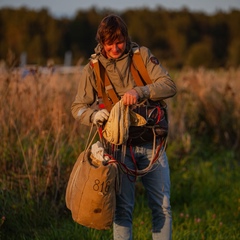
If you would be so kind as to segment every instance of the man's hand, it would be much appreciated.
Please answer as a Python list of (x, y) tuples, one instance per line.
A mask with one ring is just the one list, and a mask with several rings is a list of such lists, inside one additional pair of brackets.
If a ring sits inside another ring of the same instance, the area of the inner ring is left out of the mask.
[(95, 125), (100, 124), (98, 125), (103, 125), (104, 122), (108, 120), (109, 116), (109, 112), (105, 109), (101, 109), (103, 110), (100, 110), (95, 113), (94, 114), (93, 118), (93, 122)]
[(124, 106), (125, 105), (132, 105), (137, 103), (139, 95), (138, 97), (138, 95), (137, 91), (133, 89), (132, 89), (128, 91), (123, 95), (122, 99), (123, 101)]

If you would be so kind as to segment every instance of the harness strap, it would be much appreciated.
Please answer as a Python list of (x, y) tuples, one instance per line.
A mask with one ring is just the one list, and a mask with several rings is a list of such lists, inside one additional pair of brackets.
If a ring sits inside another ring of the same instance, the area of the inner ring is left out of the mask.
[[(115, 91), (114, 90), (107, 74), (106, 71), (101, 71), (103, 68), (102, 64), (97, 60), (92, 60), (92, 62), (94, 69), (95, 70), (98, 93), (98, 97), (103, 99), (104, 105), (105, 103), (105, 108), (110, 112), (111, 108), (112, 110), (112, 105), (116, 103), (119, 100)], [(108, 96), (107, 94), (108, 92)]]
[[(102, 65), (97, 59), (93, 59), (92, 62), (96, 77), (98, 92), (98, 98), (102, 98), (107, 110), (110, 111), (112, 107), (115, 103), (119, 101), (119, 98), (116, 93), (107, 74), (107, 73)], [(133, 54), (131, 63), (130, 68), (131, 74), (132, 74), (137, 86), (143, 86), (147, 84), (151, 84), (152, 82), (143, 61), (139, 48), (135, 48), (134, 50), (133, 48)]]
[[(102, 97), (104, 103), (106, 108), (110, 112), (114, 104), (119, 101), (119, 99), (115, 91), (105, 70), (101, 63), (97, 60), (92, 60), (93, 66), (96, 74), (96, 78), (98, 91), (98, 97)], [(113, 158), (109, 154), (110, 160), (107, 164), (113, 162), (119, 163), (121, 170), (129, 175), (135, 176), (142, 176), (149, 172), (152, 168), (153, 164), (157, 161), (158, 157), (162, 154), (166, 147), (167, 142), (167, 138), (163, 138), (160, 143), (156, 148), (156, 135), (153, 128), (153, 135), (154, 133), (152, 158), (149, 164), (145, 169), (139, 170), (137, 168), (133, 169), (129, 169), (123, 162), (119, 162)], [(147, 84), (151, 84), (153, 82), (150, 78), (145, 65), (141, 56), (139, 48), (133, 49), (133, 54), (131, 63), (130, 68), (131, 73), (135, 81), (137, 86), (143, 86)], [(132, 158), (134, 162), (134, 157), (132, 154)], [(159, 121), (160, 119), (160, 111), (159, 113)]]
[(132, 150), (130, 146), (130, 150), (133, 162), (134, 162), (135, 168), (133, 169), (128, 168), (123, 162), (120, 162), (113, 157), (113, 156), (109, 154), (104, 154), (109, 157), (109, 160), (105, 162), (105, 164), (116, 163), (117, 163), (121, 171), (126, 174), (134, 177), (134, 180), (132, 181), (135, 181), (137, 176), (143, 176), (147, 174), (148, 172), (152, 170), (153, 165), (163, 153), (166, 149), (167, 143), (167, 138), (164, 138), (161, 142), (156, 149), (155, 143), (153, 149), (152, 158), (148, 166), (145, 168), (141, 170), (137, 169), (134, 156)]
[[(106, 71), (104, 71), (104, 83), (105, 89), (106, 91), (104, 92), (108, 92), (108, 94), (113, 104), (114, 104), (119, 101), (119, 99), (111, 83)], [(99, 65), (100, 63), (100, 68), (103, 68), (102, 64), (100, 62)]]
[[(139, 86), (142, 86), (147, 84), (151, 84), (152, 82), (152, 80), (150, 78), (145, 65), (143, 61), (142, 56), (141, 56), (139, 48), (135, 48), (134, 51), (133, 57), (132, 57), (135, 68), (137, 69), (139, 73), (142, 78), (141, 79), (142, 82), (144, 78), (144, 80), (145, 84), (141, 85), (136, 84)], [(134, 77), (135, 81), (137, 80)]]
[(130, 70), (137, 85), (138, 86), (144, 86), (143, 82), (134, 64), (133, 65), (133, 61), (132, 61), (130, 66)]

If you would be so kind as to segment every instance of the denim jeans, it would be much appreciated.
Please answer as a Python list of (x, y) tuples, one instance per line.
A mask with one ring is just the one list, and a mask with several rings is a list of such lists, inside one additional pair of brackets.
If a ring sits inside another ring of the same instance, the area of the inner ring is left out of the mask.
[[(147, 194), (148, 200), (148, 204), (152, 213), (152, 240), (170, 240), (171, 238), (172, 219), (171, 215), (170, 196), (170, 178), (168, 160), (165, 151), (147, 174), (141, 177), (142, 182)], [(114, 230), (114, 240), (132, 240), (132, 216), (134, 207), (135, 195), (135, 182), (130, 179), (126, 174), (122, 174), (121, 190), (119, 195), (117, 195), (115, 216), (113, 228)], [(133, 147), (134, 158), (135, 158), (138, 169), (143, 169), (147, 167), (152, 156), (152, 144), (145, 144), (147, 145)], [(132, 159), (130, 149), (127, 148), (125, 159), (125, 164), (128, 168), (135, 169)]]

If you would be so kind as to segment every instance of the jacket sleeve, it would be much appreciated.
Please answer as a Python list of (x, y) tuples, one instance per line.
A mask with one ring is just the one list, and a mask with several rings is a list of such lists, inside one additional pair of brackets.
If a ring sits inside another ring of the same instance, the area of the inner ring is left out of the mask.
[(91, 116), (96, 109), (93, 104), (95, 103), (96, 97), (96, 83), (94, 74), (92, 69), (88, 63), (84, 68), (80, 78), (77, 94), (73, 103), (72, 102), (71, 110), (73, 117), (80, 122), (80, 123), (88, 126), (91, 125)]
[(167, 98), (173, 97), (176, 93), (177, 92), (175, 83), (173, 81), (168, 73), (159, 62), (155, 56), (151, 53), (149, 49), (145, 47), (141, 47), (140, 49), (141, 55), (148, 72), (149, 76), (153, 83), (148, 85), (144, 87), (135, 87), (136, 90), (140, 96), (144, 98), (148, 98), (154, 101), (161, 100), (163, 100)]

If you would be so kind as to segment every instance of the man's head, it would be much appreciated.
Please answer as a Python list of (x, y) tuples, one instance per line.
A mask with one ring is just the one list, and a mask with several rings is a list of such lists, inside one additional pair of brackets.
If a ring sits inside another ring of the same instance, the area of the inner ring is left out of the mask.
[(108, 58), (113, 58), (115, 59), (121, 56), (124, 52), (126, 48), (127, 42), (129, 42), (128, 30), (126, 25), (124, 21), (119, 16), (115, 15), (109, 15), (102, 20), (98, 28), (96, 36), (96, 40), (103, 46), (105, 53)]

